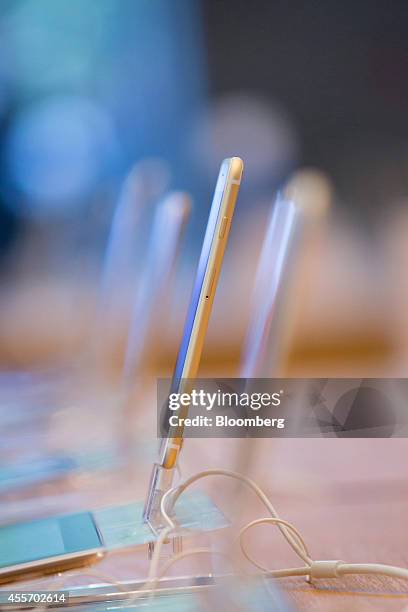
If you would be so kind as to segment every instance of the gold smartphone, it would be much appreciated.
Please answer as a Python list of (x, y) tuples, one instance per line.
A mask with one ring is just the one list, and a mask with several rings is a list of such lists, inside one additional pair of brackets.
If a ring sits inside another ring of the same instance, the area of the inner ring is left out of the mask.
[(96, 561), (105, 551), (103, 538), (91, 512), (82, 512), (76, 514), (35, 520), (30, 522), (6, 525), (0, 526), (0, 584), (11, 581), (88, 565)]
[[(208, 324), (222, 263), (243, 171), (243, 161), (237, 157), (231, 157), (224, 160), (221, 164), (199, 262), (195, 282), (171, 387), (171, 393), (181, 393), (188, 390), (184, 387), (197, 375)], [(182, 430), (178, 428), (170, 428), (168, 436), (162, 442), (159, 462), (162, 468), (171, 469), (175, 466), (182, 443)]]

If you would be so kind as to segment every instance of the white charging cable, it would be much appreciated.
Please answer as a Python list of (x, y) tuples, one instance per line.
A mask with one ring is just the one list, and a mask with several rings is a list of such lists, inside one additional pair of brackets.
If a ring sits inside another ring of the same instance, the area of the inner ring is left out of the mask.
[[(221, 469), (210, 469), (198, 473), (192, 476), (179, 485), (174, 487), (165, 493), (161, 501), (161, 510), (162, 518), (168, 524), (161, 532), (156, 543), (150, 566), (147, 580), (138, 592), (126, 602), (130, 604), (146, 594), (147, 589), (153, 597), (159, 581), (165, 574), (171, 566), (181, 560), (194, 555), (220, 555), (232, 562), (230, 558), (226, 553), (207, 548), (196, 548), (185, 551), (170, 557), (159, 570), (161, 550), (164, 544), (171, 536), (182, 534), (189, 530), (179, 528), (172, 516), (176, 502), (186, 489), (199, 480), (209, 477), (218, 476), (228, 477), (242, 482), (254, 492), (269, 512), (270, 516), (257, 519), (250, 522), (241, 529), (239, 535), (239, 542), (242, 553), (249, 562), (265, 574), (274, 578), (305, 576), (311, 580), (325, 578), (337, 578), (342, 576), (355, 574), (362, 575), (380, 575), (408, 580), (408, 569), (389, 565), (372, 563), (346, 563), (340, 560), (315, 560), (311, 557), (303, 537), (293, 525), (280, 517), (264, 491), (250, 478), (232, 471)], [(244, 540), (245, 534), (256, 526), (262, 524), (270, 524), (278, 527), (288, 543), (304, 563), (302, 567), (288, 568), (276, 570), (265, 567), (259, 563), (248, 553)], [(57, 588), (61, 588), (72, 578), (78, 576), (88, 576), (97, 578), (125, 590), (125, 585), (114, 579), (95, 572), (67, 574), (62, 581), (58, 581)], [(38, 611), (45, 611), (48, 605)]]
[[(170, 529), (177, 527), (169, 515), (172, 511), (177, 500), (186, 489), (199, 480), (211, 476), (224, 476), (239, 480), (251, 488), (266, 507), (271, 516), (252, 521), (241, 529), (239, 539), (242, 552), (249, 562), (265, 573), (276, 578), (295, 576), (308, 576), (312, 579), (325, 578), (337, 578), (341, 576), (354, 574), (367, 575), (382, 575), (395, 578), (408, 579), (408, 569), (389, 565), (373, 563), (346, 563), (340, 560), (313, 560), (301, 535), (291, 523), (280, 518), (266, 494), (253, 480), (236, 472), (220, 469), (210, 469), (192, 476), (179, 486), (172, 489), (163, 496), (161, 504), (161, 512)], [(253, 559), (247, 551), (243, 539), (244, 534), (258, 524), (272, 524), (278, 527), (291, 547), (306, 565), (296, 568), (287, 568), (279, 570), (273, 570), (264, 567)]]

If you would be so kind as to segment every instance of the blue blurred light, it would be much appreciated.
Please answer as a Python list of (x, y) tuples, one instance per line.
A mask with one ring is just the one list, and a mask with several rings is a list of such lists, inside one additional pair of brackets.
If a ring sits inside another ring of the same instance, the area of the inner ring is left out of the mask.
[(22, 195), (21, 214), (41, 215), (53, 212), (61, 212), (76, 206), (92, 193), (109, 159), (118, 152), (118, 145), (111, 119), (104, 109), (91, 100), (77, 96), (63, 96), (45, 99), (38, 104), (22, 111), (15, 120), (11, 128), (6, 152), (11, 180)]

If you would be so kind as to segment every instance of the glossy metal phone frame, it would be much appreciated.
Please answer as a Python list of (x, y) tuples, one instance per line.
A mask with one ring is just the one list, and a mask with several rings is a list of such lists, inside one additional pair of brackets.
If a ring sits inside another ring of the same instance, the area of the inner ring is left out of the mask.
[[(184, 381), (194, 379), (197, 374), (211, 310), (220, 272), (225, 249), (228, 239), (233, 214), (243, 172), (243, 161), (237, 157), (224, 159), (221, 165), (202, 248), (195, 282), (171, 388), (171, 392), (181, 392), (185, 385)], [(168, 436), (163, 442), (160, 455), (160, 465), (166, 469), (171, 469), (175, 466), (182, 443), (182, 428), (171, 428)]]

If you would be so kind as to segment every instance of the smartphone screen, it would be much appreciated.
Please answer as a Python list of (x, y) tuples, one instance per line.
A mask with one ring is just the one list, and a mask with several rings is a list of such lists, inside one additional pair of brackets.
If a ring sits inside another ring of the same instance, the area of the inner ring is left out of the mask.
[(4, 568), (78, 552), (102, 548), (103, 544), (97, 530), (91, 513), (86, 512), (65, 516), (48, 518), (25, 523), (5, 525), (0, 528), (0, 568)]

